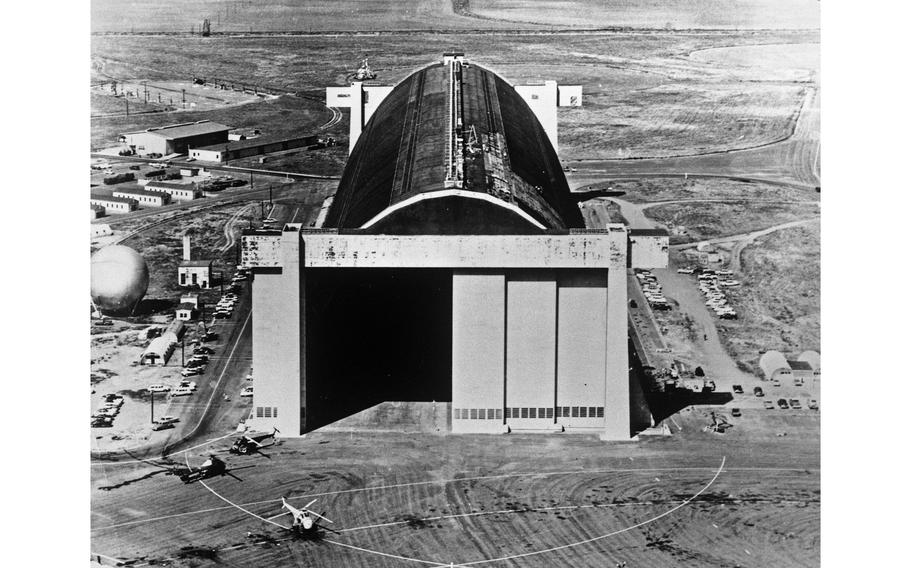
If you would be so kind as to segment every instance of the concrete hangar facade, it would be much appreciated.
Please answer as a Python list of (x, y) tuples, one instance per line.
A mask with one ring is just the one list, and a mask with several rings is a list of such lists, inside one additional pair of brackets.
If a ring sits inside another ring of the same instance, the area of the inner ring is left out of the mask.
[[(470, 63), (460, 54), (445, 54), (443, 61), (419, 70), (383, 93), (381, 102), (352, 99), (352, 135), (362, 125), (336, 193), (318, 230), (287, 223), (282, 230), (247, 230), (243, 236), (242, 263), (252, 270), (254, 401), (253, 422), (257, 428), (277, 427), (285, 437), (301, 434), (384, 401), (450, 401), (452, 433), (496, 433), (512, 430), (597, 432), (605, 439), (627, 440), (631, 435), (626, 276), (628, 267), (666, 267), (668, 236), (637, 235), (618, 223), (587, 231), (565, 178), (551, 138), (534, 109), (554, 118), (560, 90), (553, 83), (516, 89), (491, 71)], [(329, 89), (330, 104), (338, 89)], [(348, 92), (364, 89), (353, 83)]]

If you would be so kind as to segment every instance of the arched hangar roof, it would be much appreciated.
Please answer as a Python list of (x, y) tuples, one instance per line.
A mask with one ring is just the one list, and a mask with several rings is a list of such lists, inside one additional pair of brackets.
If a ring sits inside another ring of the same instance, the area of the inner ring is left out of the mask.
[(783, 369), (790, 370), (790, 366), (785, 356), (780, 351), (769, 351), (760, 356), (759, 364), (766, 378), (769, 379), (779, 370)]
[(477, 142), (465, 146), (462, 187), (445, 187), (446, 163), (450, 141), (448, 126), (451, 81), (449, 67), (440, 62), (415, 72), (398, 84), (376, 109), (352, 151), (324, 225), (330, 228), (366, 229), (378, 233), (405, 234), (460, 234), (531, 233), (549, 229), (563, 230), (585, 226), (580, 212), (571, 195), (557, 155), (533, 111), (509, 83), (490, 71), (473, 64), (461, 66), (460, 84), (463, 140)]

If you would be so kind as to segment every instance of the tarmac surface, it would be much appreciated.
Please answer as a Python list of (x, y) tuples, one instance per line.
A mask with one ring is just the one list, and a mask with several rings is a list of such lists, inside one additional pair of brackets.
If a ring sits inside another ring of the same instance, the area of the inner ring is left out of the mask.
[[(265, 449), (261, 455), (226, 457), (231, 476), (185, 485), (156, 463), (109, 464), (92, 467), (92, 552), (141, 565), (153, 564), (250, 566), (259, 564), (348, 566), (469, 565), (521, 566), (611, 566), (624, 560), (631, 566), (809, 566), (818, 564), (819, 488), (818, 414), (812, 411), (746, 415), (724, 436), (700, 430), (709, 420), (701, 408), (680, 413), (674, 437), (608, 444), (586, 435), (523, 435), (465, 436), (381, 432), (318, 432)], [(319, 542), (299, 541), (284, 529), (289, 518), (279, 516), (282, 495), (298, 506), (316, 498), (314, 510), (335, 521)], [(224, 451), (231, 441), (223, 439), (174, 457), (174, 463), (198, 465), (211, 450)], [(789, 438), (774, 435), (781, 427), (790, 431)]]

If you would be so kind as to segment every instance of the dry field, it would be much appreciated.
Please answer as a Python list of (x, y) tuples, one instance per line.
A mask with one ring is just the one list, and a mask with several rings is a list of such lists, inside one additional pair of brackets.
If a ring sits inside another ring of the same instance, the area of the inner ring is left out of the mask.
[(328, 31), (365, 31), (434, 29), (533, 28), (531, 24), (514, 24), (485, 21), (456, 14), (451, 0), (307, 0), (303, 2), (291, 0), (160, 0), (153, 2), (138, 0), (96, 0), (92, 2), (91, 25), (92, 32), (161, 32), (200, 33), (203, 19), (210, 19), (212, 32), (285, 31), (313, 32)]
[(724, 202), (687, 202), (653, 206), (645, 210), (645, 215), (669, 229), (675, 227), (684, 227), (688, 234), (683, 236), (671, 235), (670, 240), (671, 244), (679, 244), (751, 232), (781, 224), (817, 216), (819, 210), (816, 202), (785, 203), (729, 200)]
[(793, 201), (817, 202), (820, 194), (810, 190), (783, 185), (723, 178), (710, 179), (693, 178), (687, 179), (659, 178), (657, 179), (640, 179), (616, 180), (591, 184), (589, 189), (599, 189), (609, 187), (614, 190), (626, 192), (621, 199), (634, 203), (661, 202), (665, 201), (739, 199), (746, 200), (762, 200), (788, 202)]
[(775, 350), (792, 355), (808, 350), (820, 351), (820, 226), (817, 222), (809, 225), (782, 230), (759, 238), (743, 250), (742, 257), (742, 279), (746, 285), (730, 290), (728, 300), (741, 316), (738, 320), (723, 320), (717, 325), (729, 354), (751, 372), (759, 375), (758, 358), (764, 351)]
[(647, 0), (616, 1), (609, 0), (469, 0), (470, 11), (479, 16), (514, 23), (534, 23), (552, 26), (587, 27), (626, 27), (664, 29), (817, 29), (819, 25), (819, 4), (814, 0), (740, 0), (733, 2), (722, 0), (692, 0), (669, 3)]
[[(585, 92), (584, 107), (559, 110), (561, 155), (570, 160), (683, 156), (756, 147), (789, 137), (806, 94), (807, 71), (782, 65), (763, 73), (718, 61), (699, 61), (688, 54), (731, 44), (787, 44), (817, 46), (818, 32), (770, 32), (689, 33), (622, 33), (538, 36), (461, 34), (457, 36), (434, 34), (356, 37), (182, 37), (94, 36), (92, 45), (93, 61), (108, 75), (119, 78), (176, 81), (202, 76), (311, 94), (321, 101), (325, 86), (342, 84), (364, 55), (368, 55), (381, 83), (394, 84), (415, 70), (436, 60), (444, 50), (465, 49), (469, 57), (517, 84), (552, 79), (568, 84), (582, 84)], [(260, 126), (266, 129), (310, 129), (328, 120), (316, 101), (292, 102), (284, 99), (206, 113), (179, 113), (173, 120), (217, 119), (233, 126)], [(131, 128), (141, 128), (168, 121), (167, 115), (106, 120), (93, 125), (93, 145)], [(763, 52), (759, 49), (754, 57), (760, 60)]]

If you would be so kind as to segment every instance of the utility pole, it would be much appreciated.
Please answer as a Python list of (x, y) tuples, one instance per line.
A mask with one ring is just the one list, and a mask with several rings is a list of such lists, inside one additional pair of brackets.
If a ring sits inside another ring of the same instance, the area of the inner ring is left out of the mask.
[(182, 106), (184, 110), (186, 108), (185, 93), (185, 89), (182, 89)]
[(269, 203), (270, 211), (273, 206), (272, 197), (272, 184), (270, 184), (269, 187)]
[(253, 173), (254, 172), (250, 171), (250, 189), (254, 188), (253, 187)]
[(153, 425), (155, 421), (154, 416), (154, 391), (150, 391), (151, 399), (151, 422)]
[(124, 100), (126, 104), (126, 115), (128, 118), (129, 114), (129, 101), (127, 97), (124, 97)]
[(185, 366), (185, 335), (181, 337), (181, 367)]

